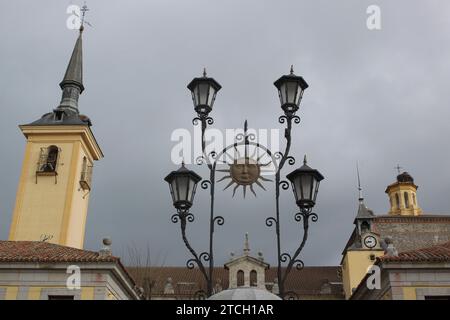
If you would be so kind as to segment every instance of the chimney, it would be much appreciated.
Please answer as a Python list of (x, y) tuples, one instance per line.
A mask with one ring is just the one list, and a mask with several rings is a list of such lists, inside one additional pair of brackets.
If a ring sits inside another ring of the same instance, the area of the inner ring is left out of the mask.
[(390, 256), (398, 256), (398, 251), (395, 247), (393, 243), (393, 241), (391, 237), (386, 237), (385, 239), (385, 243), (387, 246), (385, 249), (385, 255)]
[(103, 247), (102, 248), (99, 252), (100, 256), (103, 257), (107, 257), (112, 255), (111, 246), (112, 242), (111, 238), (107, 237), (108, 238), (103, 238), (102, 243), (103, 243)]

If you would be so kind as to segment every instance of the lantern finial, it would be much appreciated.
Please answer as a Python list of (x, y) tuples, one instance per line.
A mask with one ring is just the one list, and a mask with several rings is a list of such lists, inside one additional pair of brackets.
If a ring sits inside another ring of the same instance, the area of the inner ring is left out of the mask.
[(291, 75), (294, 74), (293, 64), (292, 66), (291, 64), (290, 73)]
[(203, 70), (203, 77), (207, 77), (206, 67), (204, 67)]
[(304, 158), (303, 162), (305, 166), (306, 164), (307, 166), (307, 157), (305, 153)]

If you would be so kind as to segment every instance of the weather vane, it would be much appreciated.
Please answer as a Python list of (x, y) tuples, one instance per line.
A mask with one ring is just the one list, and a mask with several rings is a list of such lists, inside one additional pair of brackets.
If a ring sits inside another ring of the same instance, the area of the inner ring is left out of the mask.
[(90, 10), (88, 8), (85, 1), (84, 4), (80, 10), (82, 12), (81, 23), (82, 27), (84, 25), (85, 17), (86, 12)]
[(80, 23), (80, 31), (83, 31), (84, 27), (84, 24), (88, 24), (91, 28), (92, 26), (89, 22), (85, 20), (86, 12), (91, 10), (87, 7), (86, 2), (84, 2), (84, 4), (79, 10), (81, 14), (81, 16), (74, 12), (72, 13), (79, 19)]

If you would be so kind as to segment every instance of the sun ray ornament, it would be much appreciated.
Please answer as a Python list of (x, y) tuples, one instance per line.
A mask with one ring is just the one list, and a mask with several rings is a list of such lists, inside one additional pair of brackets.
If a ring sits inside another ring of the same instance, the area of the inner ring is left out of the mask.
[[(224, 162), (229, 167), (225, 169), (217, 169), (216, 171), (225, 173), (225, 175), (216, 182), (224, 181), (227, 183), (223, 189), (224, 191), (233, 185), (233, 197), (240, 186), (243, 190), (244, 199), (248, 188), (255, 197), (257, 196), (255, 190), (254, 185), (256, 185), (266, 192), (266, 189), (263, 184), (263, 182), (274, 182), (270, 179), (263, 176), (266, 174), (270, 174), (275, 172), (271, 166), (276, 164), (267, 153), (267, 151), (261, 148), (259, 144), (254, 145), (250, 144), (250, 140), (254, 137), (248, 133), (248, 124), (245, 120), (244, 127), (244, 135), (240, 134), (235, 140), (243, 140), (243, 142), (234, 144), (232, 149), (233, 153), (231, 154), (227, 150), (224, 154), (227, 159), (231, 159), (231, 163)], [(270, 158), (264, 164), (261, 160), (265, 158)], [(240, 150), (240, 149), (243, 149), (243, 155)]]

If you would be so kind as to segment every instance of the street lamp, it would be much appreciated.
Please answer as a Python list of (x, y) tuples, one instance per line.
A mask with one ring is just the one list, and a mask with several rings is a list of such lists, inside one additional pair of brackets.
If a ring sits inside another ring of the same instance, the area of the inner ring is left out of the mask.
[(212, 78), (207, 77), (206, 70), (205, 68), (203, 72), (203, 77), (194, 78), (187, 86), (191, 92), (195, 110), (200, 117), (207, 117), (212, 110), (215, 99), (217, 92), (221, 89), (221, 85), (216, 81)]
[[(194, 215), (189, 212), (192, 205), (197, 184), (202, 180), (200, 176), (185, 167), (183, 162), (182, 167), (176, 171), (171, 172), (164, 180), (169, 183), (173, 204), (177, 211), (171, 218), (172, 222), (176, 223), (180, 222), (183, 241), (193, 257), (187, 261), (187, 267), (191, 269), (197, 265), (204, 277), (207, 285), (207, 296), (212, 295), (214, 262), (213, 245), (215, 226), (224, 224), (224, 218), (215, 214), (215, 188), (216, 180), (215, 176), (217, 161), (231, 149), (237, 150), (238, 145), (245, 147), (245, 158), (247, 162), (247, 150), (250, 145), (263, 150), (274, 160), (278, 160), (275, 175), (275, 216), (267, 218), (265, 222), (268, 227), (275, 225), (278, 263), (277, 274), (280, 295), (283, 299), (286, 295), (284, 283), (294, 264), (298, 270), (303, 267), (303, 263), (298, 257), (307, 240), (309, 227), (309, 220), (316, 221), (318, 217), (312, 210), (315, 204), (320, 181), (324, 179), (320, 172), (308, 166), (305, 158), (303, 166), (287, 175), (287, 179), (291, 182), (296, 202), (299, 207), (300, 211), (294, 215), (294, 220), (303, 223), (303, 239), (293, 255), (281, 252), (281, 244), (280, 189), (289, 190), (289, 182), (281, 179), (281, 172), (286, 162), (290, 165), (295, 165), (295, 158), (289, 155), (292, 142), (292, 123), (299, 124), (301, 119), (294, 113), (298, 111), (303, 94), (308, 85), (302, 77), (295, 75), (292, 66), (290, 74), (283, 76), (273, 83), (277, 88), (280, 99), (281, 107), (284, 112), (278, 119), (279, 123), (286, 125), (284, 137), (286, 142), (284, 151), (274, 153), (264, 146), (253, 141), (254, 137), (247, 133), (247, 120), (244, 125), (244, 134), (237, 134), (235, 143), (227, 146), (220, 152), (212, 151), (206, 155), (205, 131), (208, 125), (212, 125), (214, 121), (209, 115), (212, 110), (217, 92), (221, 89), (221, 85), (212, 78), (207, 77), (205, 70), (202, 77), (195, 78), (189, 83), (188, 88), (191, 92), (195, 110), (198, 116), (193, 119), (193, 125), (201, 124), (202, 156), (196, 159), (197, 165), (206, 163), (209, 169), (209, 179), (204, 179), (200, 184), (201, 188), (210, 190), (209, 251), (205, 251), (199, 254), (191, 247), (186, 235), (186, 223), (194, 221)], [(205, 269), (206, 263), (210, 265)]]
[(290, 75), (284, 75), (274, 82), (274, 85), (277, 87), (282, 109), (283, 109), (286, 114), (294, 114), (298, 110), (304, 90), (308, 88), (309, 85), (306, 82), (301, 76), (296, 76), (293, 70), (293, 66), (291, 66)]
[(286, 177), (291, 183), (297, 205), (301, 208), (310, 208), (314, 207), (319, 187), (320, 181), (324, 179), (323, 175), (318, 171), (312, 168), (307, 165), (306, 155), (305, 154), (303, 166), (297, 169), (290, 173)]
[(197, 117), (193, 119), (194, 126), (199, 120), (201, 123), (202, 139), (202, 149), (204, 155), (205, 147), (205, 137), (204, 137), (207, 126), (207, 124), (212, 125), (214, 121), (209, 115), (212, 110), (216, 96), (217, 92), (221, 89), (221, 85), (215, 80), (213, 78), (207, 77), (206, 68), (204, 68), (203, 72), (203, 76), (195, 78), (188, 84), (187, 88), (191, 91), (194, 109), (197, 113)]
[(193, 171), (187, 169), (183, 162), (181, 167), (177, 170), (172, 172), (166, 176), (165, 181), (168, 182), (173, 202), (174, 207), (179, 211), (187, 211), (192, 206), (195, 193), (198, 182), (202, 179), (200, 176)]

